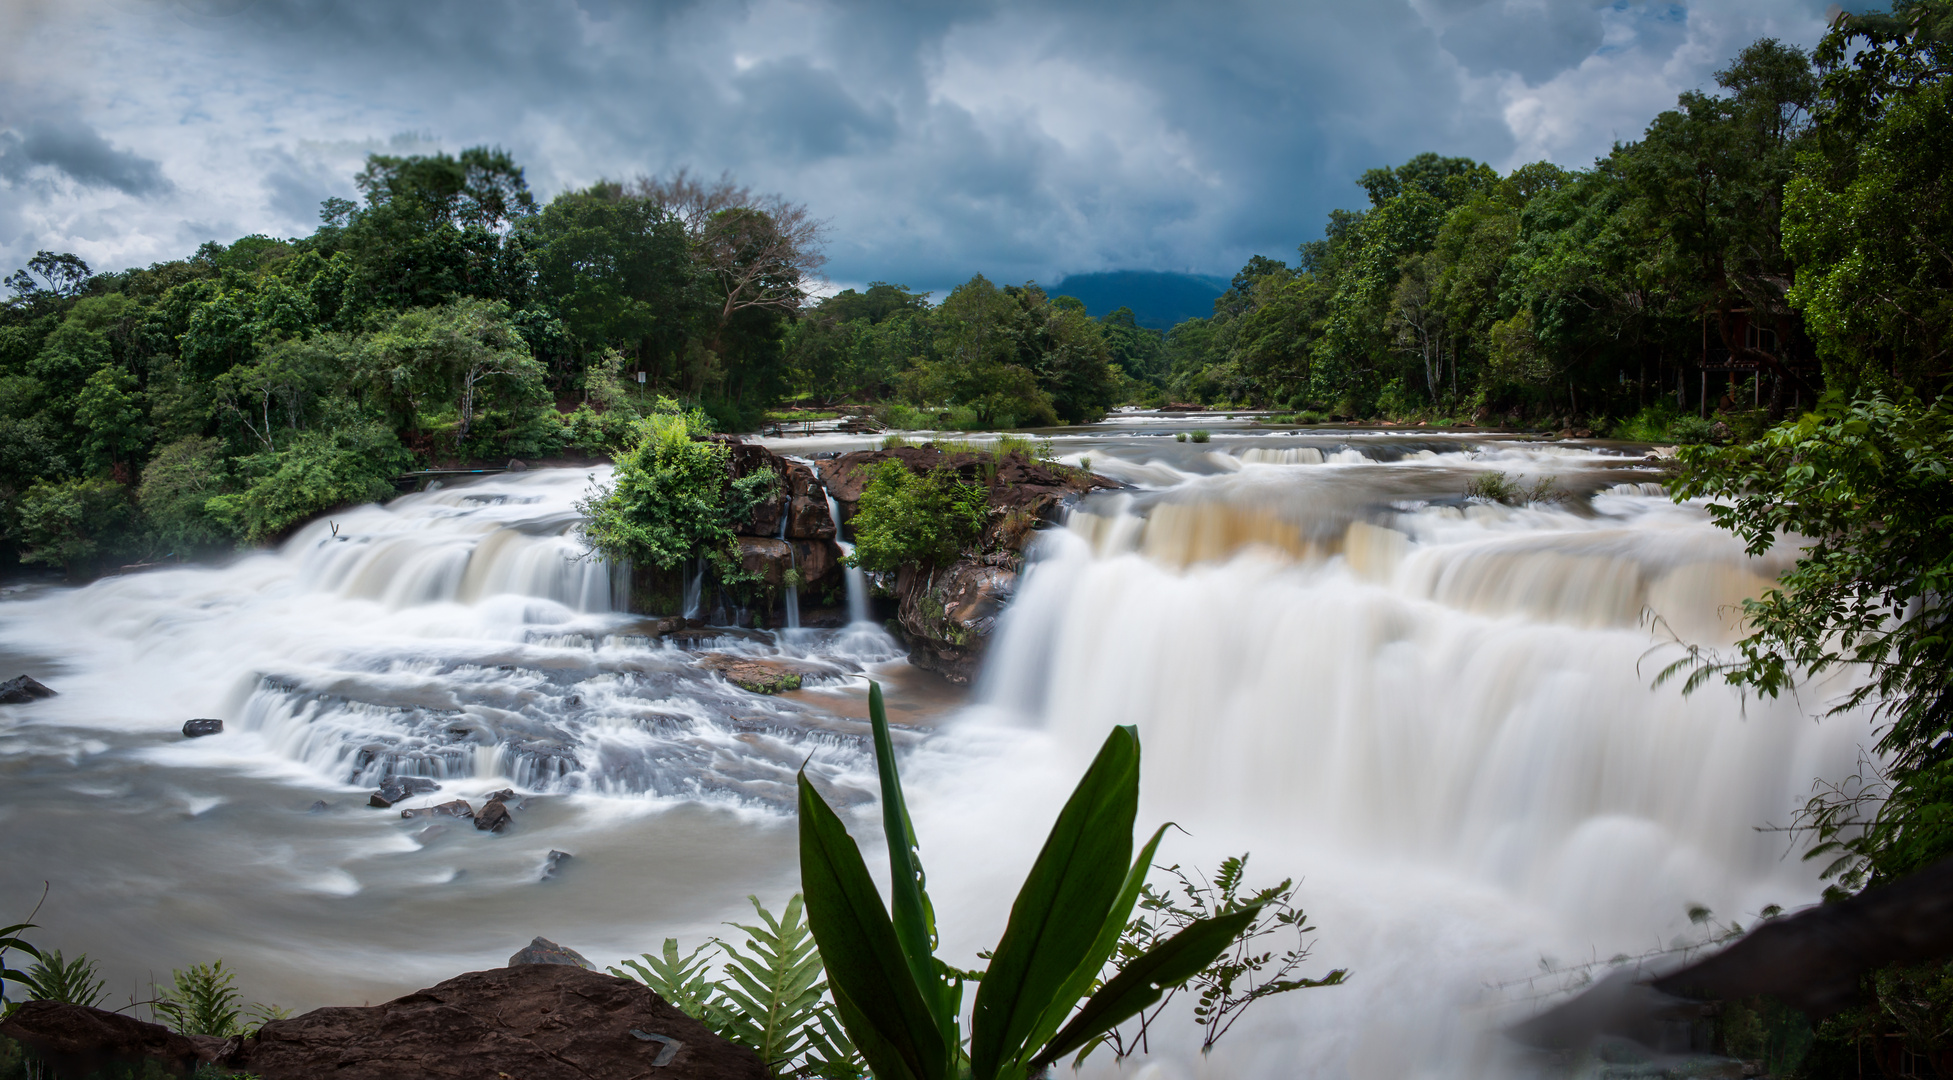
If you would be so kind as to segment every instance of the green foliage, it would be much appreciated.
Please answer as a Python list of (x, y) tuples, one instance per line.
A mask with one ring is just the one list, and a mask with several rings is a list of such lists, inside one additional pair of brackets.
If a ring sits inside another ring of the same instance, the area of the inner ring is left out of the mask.
[[(810, 925), (823, 952), (838, 1016), (876, 1078), (1015, 1080), (1043, 1074), (1054, 1062), (1157, 1002), (1166, 990), (1194, 978), (1227, 949), (1261, 912), (1255, 905), (1193, 922), (1098, 982), (1128, 923), (1164, 827), (1133, 858), (1132, 829), (1137, 810), (1139, 745), (1132, 728), (1115, 728), (1067, 802), (1013, 905), (1007, 927), (981, 975), (951, 968), (934, 955), (937, 934), (918, 856), (918, 840), (907, 812), (878, 685), (871, 684), (870, 699), (892, 894), (886, 908), (858, 848), (842, 823), (802, 772), (799, 781), (801, 867)], [(964, 982), (979, 978), (966, 1054), (959, 1021)]]
[(234, 985), (234, 973), (225, 969), (221, 959), (208, 964), (198, 964), (186, 970), (174, 970), (172, 986), (153, 988), (155, 999), (151, 1007), (156, 1019), (180, 1034), (227, 1038), (253, 1030), (270, 1020), (286, 1016), (286, 1011), (260, 1003), (246, 1003)]
[(160, 544), (169, 551), (185, 555), (219, 545), (229, 537), (227, 531), (206, 507), (210, 499), (224, 492), (228, 482), (221, 442), (212, 438), (189, 436), (162, 447), (144, 470), (142, 483), (138, 491), (138, 504), (156, 532)]
[(70, 960), (65, 959), (59, 950), (50, 950), (42, 955), (26, 972), (26, 982), (33, 1000), (53, 1001), (96, 1007), (105, 998), (105, 983), (98, 976), (96, 963), (84, 954)]
[(588, 519), (583, 534), (592, 547), (606, 556), (668, 571), (701, 554), (713, 560), (725, 581), (740, 574), (733, 550), (734, 523), (750, 515), (755, 506), (771, 497), (779, 479), (768, 469), (729, 481), (729, 453), (724, 445), (699, 438), (710, 431), (709, 421), (698, 411), (683, 412), (669, 399), (661, 399), (655, 412), (637, 423), (635, 444), (617, 458), (610, 486), (593, 492), (579, 507)]
[(204, 504), (208, 514), (241, 540), (254, 544), (276, 539), (313, 516), (344, 505), (382, 500), (393, 494), (392, 477), (407, 467), (411, 459), (388, 426), (368, 421), (301, 433), (281, 450), (262, 452), (236, 461), (242, 490), (210, 497)]
[(1883, 727), (1877, 749), (1889, 768), (1883, 800), (1865, 800), (1824, 788), (1807, 808), (1804, 822), (1821, 841), (1807, 857), (1831, 859), (1826, 872), (1849, 885), (1910, 872), (1953, 851), (1953, 692), (1952, 600), (1953, 578), (1953, 397), (1925, 403), (1910, 395), (1874, 394), (1856, 402), (1831, 395), (1815, 411), (1770, 430), (1760, 441), (1723, 448), (1690, 447), (1680, 453), (1684, 471), (1673, 489), (1675, 499), (1710, 498), (1710, 518), (1743, 539), (1750, 554), (1760, 555), (1789, 535), (1808, 539), (1796, 563), (1762, 598), (1744, 601), (1745, 636), (1732, 657), (1693, 647), (1663, 675), (1687, 672), (1687, 690), (1717, 678), (1760, 695), (1777, 696), (1802, 680), (1849, 663), (1871, 676), (1835, 704), (1833, 712), (1870, 706)]
[(988, 519), (987, 491), (981, 485), (962, 482), (946, 471), (921, 476), (910, 471), (900, 460), (888, 459), (877, 465), (848, 524), (856, 545), (850, 565), (890, 573), (909, 563), (926, 567), (950, 564), (966, 546), (975, 543)]
[(31, 997), (36, 985), (32, 980), (31, 972), (7, 967), (6, 954), (10, 951), (19, 951), (39, 962), (42, 958), (41, 952), (19, 934), (23, 931), (37, 928), (31, 921), (0, 927), (0, 1011), (6, 1010), (7, 992), (7, 982), (18, 983), (27, 989)]
[(1561, 496), (1553, 490), (1554, 477), (1550, 476), (1539, 478), (1529, 487), (1499, 471), (1479, 473), (1467, 483), (1465, 494), (1467, 498), (1516, 506), (1536, 503), (1557, 501)]
[[(858, 1057), (835, 1019), (822, 975), (822, 960), (802, 916), (802, 896), (792, 896), (783, 915), (775, 918), (755, 897), (749, 897), (763, 925), (731, 924), (746, 933), (744, 949), (733, 943), (716, 939), (680, 957), (676, 939), (665, 938), (661, 957), (643, 953), (641, 960), (625, 960), (626, 970), (608, 969), (617, 977), (636, 977), (680, 1009), (724, 1037), (755, 1050), (774, 1075), (809, 1075), (843, 1079), (862, 1075)], [(707, 979), (708, 965), (718, 951), (730, 960), (722, 969), (728, 979)]]
[[(1209, 1051), (1252, 1003), (1281, 993), (1343, 984), (1349, 975), (1346, 969), (1334, 969), (1319, 979), (1292, 977), (1312, 952), (1306, 915), (1293, 904), (1293, 878), (1258, 890), (1243, 886), (1248, 855), (1226, 858), (1210, 881), (1191, 876), (1176, 865), (1164, 869), (1176, 879), (1177, 888), (1159, 889), (1142, 885), (1139, 914), (1123, 929), (1115, 959), (1122, 968), (1175, 934), (1202, 920), (1252, 907), (1260, 911), (1222, 954), (1184, 985), (1196, 1000), (1191, 1017), (1203, 1030), (1203, 1054)], [(1156, 1005), (1137, 1014), (1135, 1031), (1111, 1030), (1081, 1048), (1075, 1067), (1100, 1043), (1110, 1044), (1121, 1059), (1145, 1048), (1151, 1027), (1182, 987), (1173, 987)], [(1257, 943), (1275, 935), (1294, 934), (1295, 944), (1278, 953)]]
[(82, 574), (124, 560), (137, 559), (147, 551), (149, 542), (139, 513), (126, 485), (108, 479), (78, 479), (66, 481), (39, 481), (22, 494), (15, 504), (11, 532), (20, 544), (22, 562), (57, 567), (72, 575)]
[(1210, 441), (1211, 437), (1211, 433), (1205, 429), (1195, 429), (1187, 433), (1188, 440), (1194, 443), (1206, 443)]

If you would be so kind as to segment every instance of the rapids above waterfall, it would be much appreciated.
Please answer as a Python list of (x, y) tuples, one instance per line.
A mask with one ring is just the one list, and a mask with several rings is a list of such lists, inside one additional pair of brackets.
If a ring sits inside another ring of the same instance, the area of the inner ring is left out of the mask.
[[(1175, 1020), (1157, 1039), (1161, 1076), (1499, 1075), (1524, 1068), (1487, 1031), (1580, 976), (1579, 964), (1693, 941), (1692, 904), (1747, 924), (1764, 905), (1811, 902), (1820, 883), (1767, 825), (1786, 822), (1818, 778), (1847, 776), (1869, 731), (1862, 719), (1811, 720), (1840, 687), (1806, 686), (1798, 699), (1747, 703), (1714, 686), (1687, 697), (1654, 678), (1685, 642), (1727, 647), (1740, 598), (1758, 594), (1788, 556), (1752, 561), (1697, 508), (1669, 503), (1648, 463), (1623, 450), (1482, 436), (1339, 431), (1254, 432), (1207, 418), (1211, 443), (1176, 443), (1173, 418), (1127, 418), (1054, 436), (1053, 451), (1129, 486), (1084, 500), (1039, 540), (971, 703), (907, 666), (894, 642), (864, 619), (845, 631), (703, 632), (663, 640), (641, 616), (615, 610), (614, 570), (583, 552), (574, 504), (602, 473), (544, 469), (406, 497), (312, 523), (276, 550), (64, 588), (16, 587), (0, 605), (0, 658), (62, 691), (35, 706), (0, 707), (0, 819), (14, 843), (0, 870), (0, 903), (26, 909), (43, 878), (52, 882), (47, 944), (104, 958), (116, 995), (143, 975), (222, 955), (254, 995), (297, 1007), (392, 995), (503, 957), (538, 932), (609, 963), (674, 933), (697, 941), (753, 891), (774, 905), (795, 887), (788, 798), (802, 764), (845, 798), (865, 799), (874, 784), (860, 736), (865, 679), (883, 680), (906, 736), (905, 772), (948, 956), (966, 962), (990, 942), (1056, 808), (1109, 724), (1137, 723), (1145, 749), (1142, 818), (1180, 823), (1162, 858), (1193, 865), (1252, 849), (1251, 879), (1299, 875), (1321, 965), (1354, 968), (1352, 985), (1271, 999), (1201, 1063)], [(512, 786), (539, 796), (506, 838), (438, 830), (358, 805), (371, 785), (394, 774), (437, 778), (447, 799)], [(805, 672), (807, 689), (775, 698), (746, 692), (714, 672), (706, 653), (767, 658)], [(1470, 479), (1496, 469), (1527, 486), (1549, 478), (1552, 500), (1514, 507), (1465, 497)], [(225, 717), (223, 735), (186, 742), (175, 732), (189, 716)], [(861, 448), (861, 440), (780, 439), (796, 455)], [(550, 848), (578, 856), (560, 880), (538, 881)]]

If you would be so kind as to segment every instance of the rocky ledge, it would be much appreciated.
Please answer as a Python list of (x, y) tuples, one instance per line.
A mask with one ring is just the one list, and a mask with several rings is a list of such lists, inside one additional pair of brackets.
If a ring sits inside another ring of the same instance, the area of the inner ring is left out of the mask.
[(468, 973), (377, 1006), (330, 1007), (267, 1023), (249, 1038), (182, 1037), (158, 1025), (84, 1006), (45, 1002), (28, 1002), (0, 1023), (0, 1032), (22, 1043), (61, 1075), (85, 1075), (108, 1067), (130, 1067), (140, 1075), (189, 1076), (203, 1062), (270, 1080), (399, 1080), (406, 1077), (446, 1080), (517, 1077), (527, 1080), (627, 1080), (649, 1076), (665, 1080), (767, 1080), (769, 1073), (757, 1055), (716, 1035), (637, 982), (583, 968), (578, 957)]
[(963, 481), (987, 487), (990, 517), (976, 548), (946, 567), (904, 566), (892, 586), (899, 604), (897, 619), (910, 648), (910, 661), (958, 683), (967, 683), (976, 672), (999, 614), (1013, 595), (1025, 545), (1038, 528), (1061, 522), (1066, 504), (1089, 491), (1120, 486), (1107, 478), (1014, 451), (1000, 457), (990, 453), (945, 452), (933, 443), (853, 453), (821, 463), (820, 476), (840, 509), (844, 529), (873, 473), (885, 460), (897, 460), (914, 473), (927, 474), (946, 469)]

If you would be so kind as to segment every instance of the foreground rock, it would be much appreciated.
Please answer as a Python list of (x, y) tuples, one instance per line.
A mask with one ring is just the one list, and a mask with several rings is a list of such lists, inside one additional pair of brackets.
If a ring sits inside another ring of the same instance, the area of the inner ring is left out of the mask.
[(627, 1080), (651, 1076), (659, 1080), (766, 1080), (768, 1073), (756, 1054), (718, 1037), (641, 984), (569, 964), (543, 963), (470, 973), (375, 1007), (324, 1008), (290, 1019), (271, 1021), (220, 1063), (268, 1080), (398, 1080), (409, 1077), (431, 1080)]
[(369, 806), (385, 809), (416, 795), (438, 790), (440, 785), (430, 778), (406, 776), (389, 778), (369, 799)]
[(208, 718), (197, 718), (185, 722), (182, 729), (182, 733), (185, 737), (194, 738), (223, 733), (224, 725), (222, 719)]
[(0, 684), (0, 704), (24, 704), (36, 700), (54, 696), (56, 692), (29, 676), (24, 674)]
[(209, 1049), (160, 1025), (95, 1008), (55, 1002), (35, 1001), (23, 1004), (0, 1023), (0, 1033), (19, 1042), (57, 1077), (82, 1077), (127, 1068), (136, 1075), (150, 1075), (143, 1067), (153, 1060), (165, 1075), (190, 1076), (200, 1061), (210, 1058)]

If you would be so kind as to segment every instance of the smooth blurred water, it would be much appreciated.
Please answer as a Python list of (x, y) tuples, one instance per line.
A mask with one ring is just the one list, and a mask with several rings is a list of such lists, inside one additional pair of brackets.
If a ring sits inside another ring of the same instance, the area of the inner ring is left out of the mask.
[[(404, 498), (312, 524), (277, 551), (65, 589), (23, 589), (0, 604), (0, 658), (58, 688), (60, 698), (0, 711), (1, 903), (23, 915), (46, 878), (45, 943), (103, 957), (118, 996), (175, 967), (223, 955), (253, 995), (297, 1007), (382, 999), (506, 957), (538, 933), (611, 963), (673, 934), (698, 941), (755, 893), (776, 906), (795, 887), (789, 781), (803, 762), (838, 799), (867, 811), (873, 781), (861, 736), (866, 678), (888, 684), (925, 863), (952, 963), (992, 944), (1048, 823), (1110, 725), (1137, 723), (1144, 747), (1142, 826), (1175, 820), (1162, 860), (1204, 867), (1249, 850), (1251, 880), (1295, 876), (1318, 932), (1309, 975), (1349, 966), (1351, 984), (1271, 999), (1203, 1060), (1183, 1016), (1157, 1031), (1146, 1076), (1440, 1076), (1526, 1073), (1495, 1028), (1569, 982), (1563, 967), (1692, 941), (1691, 904), (1747, 924), (1764, 905), (1812, 902), (1819, 882), (1765, 825), (1787, 821), (1817, 778), (1848, 774), (1868, 729), (1852, 718), (1811, 719), (1841, 688), (1807, 686), (1797, 700), (1747, 703), (1714, 686), (1687, 698), (1653, 678), (1684, 641), (1727, 646), (1738, 604), (1780, 571), (1787, 552), (1752, 561), (1697, 508), (1670, 504), (1641, 460), (1619, 449), (1453, 434), (1323, 431), (1257, 433), (1210, 418), (1124, 417), (1052, 437), (1052, 452), (1132, 485), (1079, 502), (1066, 527), (1043, 533), (972, 702), (907, 665), (872, 625), (667, 647), (611, 606), (613, 570), (582, 555), (573, 504), (602, 473), (544, 471)], [(504, 837), (362, 807), (370, 786), (395, 773), (440, 778), (439, 801), (511, 785), (539, 794)], [(808, 689), (775, 699), (740, 691), (698, 663), (706, 650), (784, 658), (809, 672)], [(1494, 469), (1528, 486), (1549, 476), (1558, 501), (1516, 509), (1463, 498), (1470, 479)], [(176, 730), (190, 716), (224, 717), (225, 734), (187, 742)], [(858, 447), (833, 438), (783, 441), (797, 454)], [(551, 848), (576, 856), (556, 880), (539, 879)], [(1210, 443), (1175, 443), (1171, 430), (1213, 428)]]

